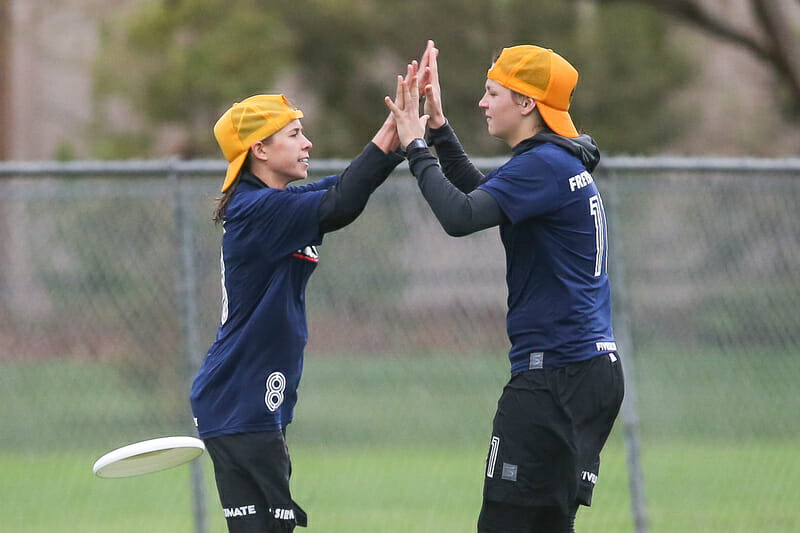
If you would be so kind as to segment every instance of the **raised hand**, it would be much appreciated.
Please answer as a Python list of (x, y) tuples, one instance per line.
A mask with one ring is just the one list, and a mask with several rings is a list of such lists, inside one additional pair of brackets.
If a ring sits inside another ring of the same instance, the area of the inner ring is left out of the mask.
[(433, 41), (429, 40), (420, 62), (419, 71), (420, 80), (419, 84), (425, 97), (424, 111), (430, 118), (427, 126), (434, 128), (440, 128), (446, 123), (446, 119), (443, 113), (442, 98), (438, 72), (438, 62), (437, 62), (439, 51), (435, 46)]
[[(386, 119), (371, 141), (385, 153), (396, 150), (400, 143), (395, 118), (391, 111), (390, 111)], [(408, 66), (405, 82), (408, 82), (412, 73), (416, 74), (419, 68), (416, 61), (412, 61)], [(398, 90), (396, 98), (400, 98), (400, 90), (398, 85)]]
[(427, 115), (419, 116), (419, 83), (416, 60), (408, 65), (405, 79), (401, 76), (397, 75), (397, 83), (396, 96), (394, 101), (389, 97), (385, 96), (385, 102), (394, 117), (401, 146), (405, 148), (412, 140), (424, 137), (426, 124), (428, 119)]

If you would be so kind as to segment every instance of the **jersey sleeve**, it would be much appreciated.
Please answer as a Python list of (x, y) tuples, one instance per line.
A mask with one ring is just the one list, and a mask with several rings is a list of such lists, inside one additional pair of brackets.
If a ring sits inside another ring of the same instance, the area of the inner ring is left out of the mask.
[(322, 234), (320, 230), (319, 207), (326, 190), (324, 189), (300, 193), (293, 191), (274, 189), (266, 189), (259, 192), (248, 210), (247, 216), (243, 218), (242, 237), (268, 258), (280, 258), (308, 245), (319, 245), (322, 241)]
[(338, 179), (338, 175), (331, 175), (333, 176), (328, 176), (315, 182), (301, 186), (289, 186), (285, 189), (290, 192), (301, 193), (324, 190), (328, 189), (337, 183)]
[(487, 176), (487, 178), (478, 188), (487, 192), (493, 197), (510, 221), (515, 224), (532, 217), (543, 215), (558, 208), (559, 200), (559, 189), (557, 180), (551, 167), (540, 157), (534, 154), (524, 157), (516, 157)]

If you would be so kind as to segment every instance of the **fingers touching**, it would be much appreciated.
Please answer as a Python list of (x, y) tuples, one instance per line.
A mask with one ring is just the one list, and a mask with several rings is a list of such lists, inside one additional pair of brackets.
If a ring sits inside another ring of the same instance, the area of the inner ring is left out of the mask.
[[(425, 128), (430, 118), (432, 127), (441, 127), (445, 122), (442, 110), (437, 61), (438, 53), (433, 41), (429, 40), (419, 62), (413, 61), (407, 65), (405, 77), (398, 75), (395, 100), (385, 96), (385, 102), (395, 120), (401, 145), (405, 146), (413, 139), (424, 136)], [(423, 94), (425, 98), (424, 116), (420, 116), (420, 98)]]

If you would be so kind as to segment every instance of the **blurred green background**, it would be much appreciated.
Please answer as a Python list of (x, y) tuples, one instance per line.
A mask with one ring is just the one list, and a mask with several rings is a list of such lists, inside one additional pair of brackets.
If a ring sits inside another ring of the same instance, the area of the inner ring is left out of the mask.
[(409, 0), (397, 3), (374, 0), (304, 0), (263, 2), (258, 0), (89, 0), (62, 3), (54, 0), (1, 0), (0, 9), (0, 123), (12, 126), (0, 130), (0, 159), (110, 159), (156, 157), (221, 157), (210, 130), (215, 121), (232, 103), (255, 93), (283, 92), (306, 112), (305, 129), (314, 143), (313, 158), (350, 157), (369, 139), (386, 112), (383, 96), (394, 93), (395, 74), (405, 72), (405, 64), (420, 55), (427, 39), (434, 39), (441, 51), (440, 68), (446, 112), (471, 154), (492, 155), (506, 153), (503, 144), (485, 134), (483, 118), (477, 107), (491, 60), (503, 47), (527, 43), (553, 48), (572, 62), (581, 74), (571, 111), (579, 129), (592, 133), (605, 153), (786, 156), (798, 153), (800, 109), (800, 8), (794, 0), (702, 0)]
[[(7, 531), (194, 531), (189, 467), (123, 480), (97, 479), (90, 470), (94, 461), (109, 450), (131, 442), (167, 435), (194, 433), (187, 398), (190, 378), (213, 338), (219, 314), (218, 231), (209, 220), (218, 179), (190, 177), (178, 181), (143, 177), (131, 178), (20, 179), (0, 184), (0, 211), (13, 217), (0, 242), (13, 249), (0, 304), (0, 403), (5, 407), (0, 433), (1, 509)], [(798, 399), (795, 380), (800, 370), (798, 237), (800, 220), (792, 214), (800, 196), (799, 173), (752, 169), (718, 171), (660, 168), (656, 160), (610, 160), (596, 172), (609, 217), (616, 329), (628, 370), (629, 402), (635, 390), (648, 531), (796, 531), (800, 525), (794, 481), (800, 473)], [(293, 490), (312, 518), (310, 531), (472, 531), (480, 504), (483, 465), (495, 404), (508, 375), (503, 251), (496, 230), (454, 240), (444, 234), (402, 167), (372, 198), (362, 217), (346, 229), (324, 237), (319, 267), (308, 286), (310, 338), (296, 419), (287, 433), (295, 467)], [(581, 531), (635, 531), (631, 510), (629, 451), (620, 419), (605, 451), (594, 506), (579, 513), (577, 525)], [(223, 528), (208, 458), (201, 457), (210, 532)], [(185, 299), (191, 294), (196, 310), (194, 333), (187, 335)]]
[[(504, 46), (528, 42), (551, 47), (566, 56), (582, 73), (571, 110), (578, 128), (595, 136), (604, 154), (596, 176), (609, 216), (615, 324), (628, 368), (629, 401), (635, 397), (649, 532), (792, 532), (800, 530), (798, 394), (795, 381), (800, 365), (800, 232), (797, 148), (800, 144), (800, 5), (791, 0), (629, 1), (584, 0), (383, 1), (303, 0), (288, 2), (199, 0), (0, 0), (0, 374), (0, 531), (195, 532), (189, 466), (133, 479), (105, 480), (92, 476), (91, 463), (114, 447), (162, 435), (193, 434), (187, 398), (190, 378), (213, 337), (219, 314), (219, 233), (210, 220), (223, 163), (210, 128), (230, 103), (257, 92), (283, 92), (307, 112), (303, 124), (314, 145), (312, 164), (340, 168), (371, 136), (385, 114), (383, 95), (392, 94), (394, 78), (432, 37), (438, 45), (446, 113), (471, 155), (505, 156), (506, 146), (487, 135), (477, 104), (491, 59)], [(491, 419), (508, 372), (503, 251), (495, 230), (456, 240), (444, 235), (403, 167), (375, 194), (362, 217), (346, 230), (327, 236), (308, 290), (310, 338), (296, 421), (289, 428), (296, 496), (309, 512), (312, 532), (474, 531)], [(577, 531), (633, 532), (629, 455), (620, 420), (606, 448), (594, 506), (578, 513)], [(33, 172), (6, 171), (4, 160), (134, 160), (128, 171), (43, 167)], [(208, 457), (201, 458), (209, 532), (224, 529)], [(198, 174), (143, 170), (156, 162), (144, 158), (210, 159)], [(675, 159), (672, 155), (743, 157), (735, 160)], [(614, 156), (645, 153), (650, 159)]]

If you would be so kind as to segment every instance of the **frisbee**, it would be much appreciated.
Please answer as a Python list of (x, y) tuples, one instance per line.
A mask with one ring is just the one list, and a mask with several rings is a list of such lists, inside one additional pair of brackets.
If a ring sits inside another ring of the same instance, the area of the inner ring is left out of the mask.
[(94, 463), (93, 470), (97, 476), (107, 478), (115, 478), (135, 476), (159, 471), (175, 467), (188, 462), (198, 457), (206, 450), (202, 441), (194, 437), (184, 436), (174, 436), (153, 439), (130, 444), (114, 450), (102, 456)]

